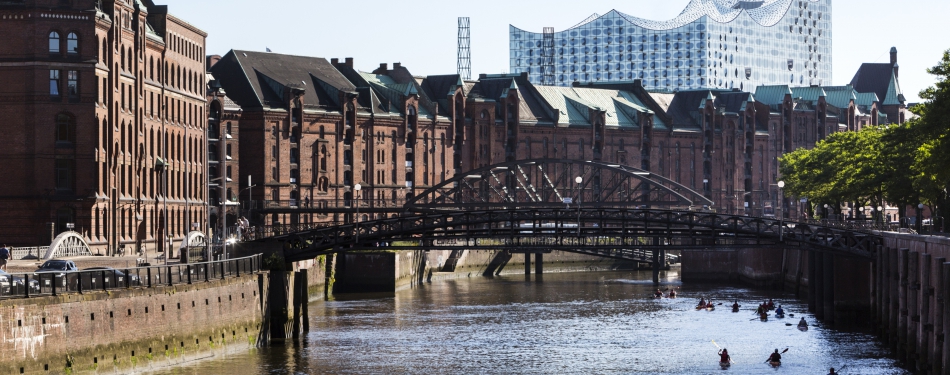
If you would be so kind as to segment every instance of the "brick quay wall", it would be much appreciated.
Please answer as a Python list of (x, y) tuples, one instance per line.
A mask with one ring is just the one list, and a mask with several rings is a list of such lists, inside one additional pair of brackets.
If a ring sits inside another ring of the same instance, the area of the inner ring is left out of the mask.
[(249, 273), (242, 276), (192, 284), (50, 296), (0, 301), (0, 374), (130, 373), (151, 370), (256, 347), (260, 336), (262, 317), (261, 290), (266, 290), (267, 277)]

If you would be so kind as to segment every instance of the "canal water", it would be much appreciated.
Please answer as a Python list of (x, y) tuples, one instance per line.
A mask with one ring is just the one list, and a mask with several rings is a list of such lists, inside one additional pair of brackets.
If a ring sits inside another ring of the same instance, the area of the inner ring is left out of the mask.
[[(204, 361), (161, 372), (165, 374), (625, 374), (634, 373), (673, 374), (827, 374), (830, 367), (843, 368), (842, 374), (908, 374), (896, 366), (896, 361), (885, 356), (887, 350), (870, 335), (826, 329), (807, 312), (807, 306), (789, 296), (732, 284), (681, 283), (676, 270), (664, 273), (660, 289), (678, 288), (679, 298), (649, 299), (655, 288), (648, 272), (571, 273), (545, 274), (541, 282), (521, 276), (464, 279), (440, 281), (386, 295), (352, 297), (312, 303), (310, 307), (310, 333), (299, 345), (265, 348), (223, 358)], [(752, 313), (758, 303), (773, 297), (791, 317), (761, 321)], [(724, 370), (718, 365), (718, 346), (730, 351), (735, 364)], [(788, 348), (781, 366), (775, 369), (765, 362), (771, 352)], [(718, 306), (712, 311), (694, 309), (699, 297), (711, 298)], [(803, 333), (794, 325), (803, 316), (812, 327)], [(737, 298), (742, 308), (735, 314), (729, 306)]]

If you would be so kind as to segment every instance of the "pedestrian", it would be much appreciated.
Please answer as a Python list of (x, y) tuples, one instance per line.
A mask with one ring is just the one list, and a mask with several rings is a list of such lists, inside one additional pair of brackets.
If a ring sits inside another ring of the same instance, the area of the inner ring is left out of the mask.
[(8, 260), (10, 257), (10, 250), (8, 249), (6, 244), (5, 243), (1, 249), (0, 247), (0, 270), (5, 271), (7, 271), (7, 264)]

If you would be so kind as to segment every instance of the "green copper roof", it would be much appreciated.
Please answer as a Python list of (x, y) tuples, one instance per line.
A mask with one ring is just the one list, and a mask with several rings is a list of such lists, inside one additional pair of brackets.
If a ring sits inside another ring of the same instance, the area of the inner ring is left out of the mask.
[(833, 86), (823, 87), (827, 95), (826, 100), (828, 104), (840, 108), (848, 108), (850, 104), (851, 100), (856, 100), (856, 94), (851, 84), (843, 86)]
[(820, 87), (795, 87), (791, 88), (792, 92), (792, 96), (796, 98), (800, 98), (805, 101), (816, 102), (818, 101), (820, 97), (826, 97), (827, 95), (824, 90)]
[(901, 105), (904, 101), (904, 97), (900, 89), (899, 83), (897, 79), (892, 72), (891, 77), (885, 97), (882, 103), (884, 105)]
[(859, 106), (867, 107), (869, 108), (874, 102), (878, 102), (879, 100), (876, 94), (872, 92), (867, 93), (856, 93), (855, 104)]
[(776, 85), (772, 86), (757, 86), (754, 96), (760, 102), (769, 105), (778, 105), (784, 102), (785, 95), (792, 94), (792, 92), (788, 85)]
[(591, 110), (598, 111), (604, 111), (606, 116), (606, 125), (624, 127), (639, 127), (639, 113), (653, 113), (633, 95), (627, 92), (616, 90), (581, 88), (550, 86), (535, 86), (544, 101), (557, 113), (559, 125), (591, 125), (590, 116)]

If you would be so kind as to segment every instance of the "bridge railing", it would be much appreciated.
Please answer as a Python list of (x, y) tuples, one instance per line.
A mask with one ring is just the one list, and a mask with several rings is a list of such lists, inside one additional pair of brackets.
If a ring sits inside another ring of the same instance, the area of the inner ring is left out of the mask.
[(0, 298), (27, 298), (37, 296), (53, 296), (70, 293), (83, 293), (135, 288), (148, 288), (205, 282), (260, 272), (263, 268), (262, 255), (258, 254), (248, 257), (201, 263), (183, 264), (116, 269), (109, 268), (77, 271), (52, 271), (4, 274), (0, 275)]
[(12, 260), (31, 259), (37, 259), (45, 255), (49, 248), (49, 246), (36, 246), (32, 247), (18, 247), (10, 248), (11, 258)]

